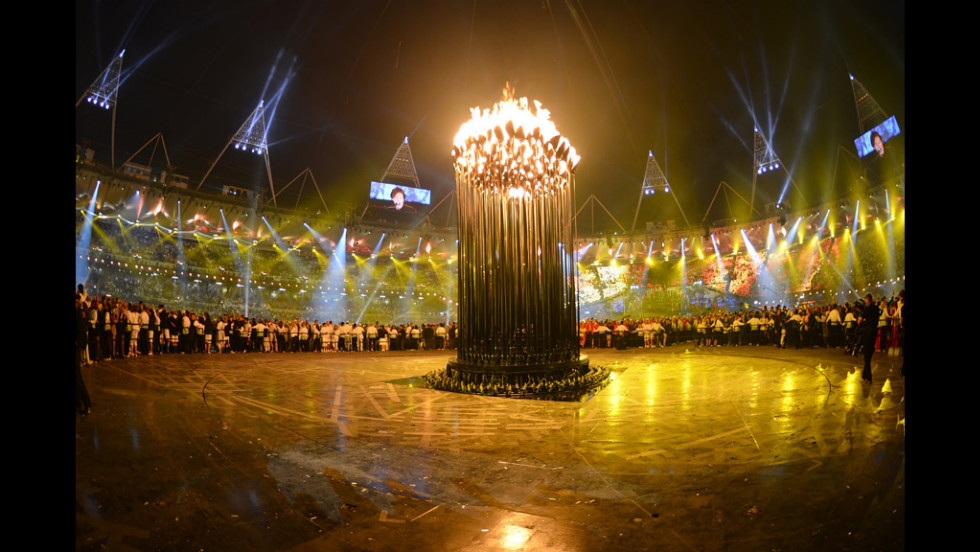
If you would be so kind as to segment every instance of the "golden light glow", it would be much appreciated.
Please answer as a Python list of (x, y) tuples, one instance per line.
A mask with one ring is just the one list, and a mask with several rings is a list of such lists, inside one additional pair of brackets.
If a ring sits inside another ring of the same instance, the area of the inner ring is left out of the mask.
[(471, 119), (461, 126), (454, 139), (452, 154), (456, 172), (467, 178), (470, 184), (481, 190), (507, 194), (510, 198), (528, 200), (540, 195), (550, 195), (565, 188), (580, 159), (568, 140), (560, 135), (547, 110), (536, 100), (529, 105), (527, 98), (515, 98), (511, 89), (505, 87), (503, 99), (490, 109), (471, 108)]
[(512, 525), (508, 525), (503, 528), (503, 536), (501, 540), (501, 543), (504, 548), (511, 549), (521, 549), (529, 539), (533, 533), (528, 529), (523, 527)]

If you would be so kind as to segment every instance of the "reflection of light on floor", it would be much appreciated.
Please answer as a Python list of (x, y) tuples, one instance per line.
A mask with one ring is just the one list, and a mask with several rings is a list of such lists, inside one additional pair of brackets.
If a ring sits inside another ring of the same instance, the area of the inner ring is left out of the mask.
[(646, 379), (646, 406), (649, 407), (645, 410), (646, 415), (644, 419), (645, 422), (650, 422), (654, 421), (653, 411), (652, 407), (654, 406), (657, 389), (657, 382), (655, 370), (655, 365), (652, 364), (647, 366)]
[(854, 406), (860, 396), (862, 381), (860, 369), (855, 367), (847, 376), (842, 385), (844, 393), (842, 395), (843, 401), (846, 406)]
[(782, 396), (781, 407), (782, 413), (788, 415), (779, 419), (785, 423), (790, 421), (788, 414), (790, 414), (795, 401), (795, 393), (792, 392), (796, 389), (795, 378), (792, 373), (784, 373), (782, 380)]
[(508, 549), (519, 549), (530, 539), (532, 532), (525, 528), (512, 525), (503, 527), (503, 536), (501, 539), (501, 544)]
[(681, 409), (685, 411), (689, 410), (691, 407), (690, 401), (691, 401), (690, 391), (691, 387), (691, 364), (685, 363), (682, 378), (682, 396)]
[(618, 381), (618, 373), (614, 371), (611, 371), (609, 377), (609, 386), (610, 407), (609, 418), (615, 418), (619, 415), (621, 398), (623, 394), (620, 389), (620, 385)]

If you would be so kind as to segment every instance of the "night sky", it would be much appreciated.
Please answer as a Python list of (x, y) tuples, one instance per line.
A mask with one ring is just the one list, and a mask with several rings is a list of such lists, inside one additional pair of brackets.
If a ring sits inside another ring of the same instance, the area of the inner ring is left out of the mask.
[[(753, 126), (758, 124), (806, 197), (789, 203), (815, 205), (843, 192), (833, 173), (842, 148), (852, 155), (859, 128), (849, 72), (862, 82), (887, 114), (896, 116), (905, 133), (905, 2), (873, 1), (780, 2), (527, 0), (523, 1), (300, 1), (278, 0), (104, 2), (76, 1), (76, 101), (122, 48), (125, 52), (116, 119), (116, 165), (124, 161), (152, 137), (162, 132), (171, 162), (195, 184), (263, 98), (268, 105), (282, 87), (268, 136), (272, 174), (278, 190), (309, 167), (332, 209), (364, 206), (372, 179), (379, 181), (404, 137), (408, 136), (422, 187), (432, 189), (435, 204), (455, 188), (449, 153), (453, 137), (473, 106), (491, 107), (508, 81), (520, 96), (540, 101), (581, 156), (576, 178), (578, 206), (593, 194), (628, 229), (633, 220), (649, 150), (653, 151), (691, 225), (731, 216), (722, 198), (706, 213), (721, 180), (748, 198), (753, 176)], [(228, 184), (268, 188), (263, 160), (228, 148), (205, 186)], [(83, 102), (76, 109), (76, 142), (96, 149), (96, 160), (108, 164), (111, 116)], [(646, 220), (684, 219), (675, 202), (659, 193), (644, 200), (639, 226)], [(774, 200), (787, 182), (783, 171), (759, 179), (757, 203)], [(283, 195), (279, 205), (296, 203)]]

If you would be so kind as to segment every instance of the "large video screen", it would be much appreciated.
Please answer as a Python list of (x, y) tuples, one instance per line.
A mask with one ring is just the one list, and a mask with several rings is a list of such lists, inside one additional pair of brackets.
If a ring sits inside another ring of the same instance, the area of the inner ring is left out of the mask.
[(421, 219), (427, 211), (431, 201), (431, 190), (392, 183), (371, 181), (369, 209), (365, 215), (368, 219), (379, 222), (406, 223), (413, 223)]
[(877, 157), (884, 157), (885, 153), (885, 144), (892, 138), (900, 134), (900, 130), (895, 115), (863, 134), (854, 141), (859, 157), (864, 158), (874, 153)]
[[(431, 201), (431, 190), (389, 183), (371, 181), (370, 198), (375, 200), (392, 202), (393, 204), (402, 201), (406, 203), (416, 203), (424, 205), (430, 205)], [(401, 192), (402, 200), (398, 200), (399, 191)]]

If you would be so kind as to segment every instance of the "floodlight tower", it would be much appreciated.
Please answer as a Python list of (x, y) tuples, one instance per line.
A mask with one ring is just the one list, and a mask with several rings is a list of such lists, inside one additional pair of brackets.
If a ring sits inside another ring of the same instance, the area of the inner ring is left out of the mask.
[(870, 94), (861, 82), (856, 79), (853, 75), (849, 75), (855, 100), (860, 130), (862, 134), (869, 128), (872, 128), (886, 119), (886, 114)]
[(415, 187), (419, 187), (419, 180), (407, 136), (405, 136), (403, 141), (396, 152), (391, 161), (382, 178), (382, 182), (391, 182), (392, 177), (409, 182)]
[(793, 180), (792, 176), (775, 153), (771, 146), (758, 128), (754, 127), (754, 165), (752, 187), (752, 192), (750, 198), (750, 209), (754, 212), (754, 200), (758, 176), (772, 171), (781, 169), (786, 173), (788, 178), (802, 198), (806, 199)]
[(276, 200), (276, 194), (272, 178), (267, 143), (267, 125), (265, 119), (264, 101), (260, 100), (259, 104), (249, 117), (224, 147), (197, 186), (197, 190), (199, 190), (228, 147), (234, 144), (236, 150), (247, 151), (254, 154), (263, 156), (270, 188), (272, 192), (273, 205), (277, 207)]
[(114, 159), (114, 139), (116, 108), (122, 61), (125, 50), (122, 50), (102, 72), (76, 103), (76, 109), (84, 99), (89, 103), (112, 111), (110, 154), (110, 163), (113, 170), (115, 170)]
[[(670, 192), (670, 186), (667, 179), (656, 160), (651, 150), (649, 153), (645, 173), (631, 230), (631, 233), (635, 228), (643, 198), (649, 195), (654, 195), (658, 189), (668, 193)], [(684, 212), (675, 194), (671, 194), (681, 213), (687, 226), (690, 225)]]

